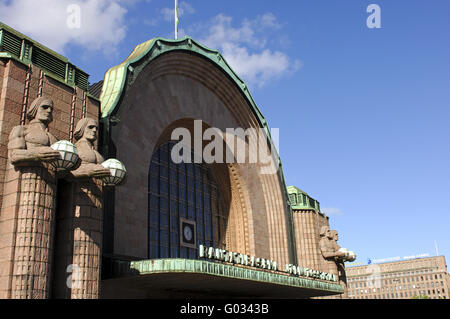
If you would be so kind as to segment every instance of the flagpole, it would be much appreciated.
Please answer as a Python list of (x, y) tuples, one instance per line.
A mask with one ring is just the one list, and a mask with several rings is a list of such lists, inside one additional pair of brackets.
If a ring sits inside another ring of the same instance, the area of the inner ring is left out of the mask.
[(178, 8), (177, 10), (178, 6), (178, 0), (175, 0), (175, 8), (174, 12), (175, 20), (175, 40), (177, 40), (178, 36)]

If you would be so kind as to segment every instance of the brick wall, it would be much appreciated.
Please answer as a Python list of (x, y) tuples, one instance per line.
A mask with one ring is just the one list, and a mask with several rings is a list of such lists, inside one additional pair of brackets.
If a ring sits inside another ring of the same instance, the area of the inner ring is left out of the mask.
[[(25, 100), (26, 83), (28, 67), (14, 60), (0, 60), (0, 205), (1, 209), (0, 214), (0, 298), (6, 298), (11, 288), (12, 257), (15, 246), (17, 221), (16, 217), (18, 206), (18, 197), (20, 182), (19, 174), (7, 160), (8, 156), (7, 145), (10, 132), (13, 127), (19, 125), (24, 117), (23, 106)], [(29, 107), (38, 94), (40, 87), (42, 90), (42, 94), (52, 99), (54, 103), (53, 121), (49, 126), (49, 131), (58, 139), (64, 139), (68, 140), (75, 124), (81, 118), (84, 105), (83, 100), (85, 96), (82, 90), (78, 88), (74, 89), (47, 76), (43, 76), (39, 68), (32, 66), (28, 90), (28, 99), (26, 105)], [(86, 114), (94, 119), (98, 119), (99, 102), (90, 98), (85, 98), (86, 102), (85, 106)], [(75, 95), (75, 104), (71, 103)]]
[(312, 210), (294, 210), (293, 212), (294, 228), (296, 240), (296, 247), (297, 251), (298, 265), (305, 267), (325, 271), (319, 244), (320, 238), (320, 228), (323, 226), (329, 226), (329, 222), (327, 217)]

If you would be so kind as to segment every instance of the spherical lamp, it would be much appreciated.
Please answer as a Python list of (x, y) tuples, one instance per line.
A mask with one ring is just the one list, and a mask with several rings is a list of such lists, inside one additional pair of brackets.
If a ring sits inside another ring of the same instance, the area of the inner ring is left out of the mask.
[(126, 169), (124, 165), (119, 160), (115, 159), (109, 159), (105, 161), (101, 164), (101, 165), (110, 170), (111, 175), (103, 178), (103, 182), (105, 186), (115, 186), (121, 183), (125, 177), (126, 173)]
[(349, 255), (347, 259), (347, 261), (354, 262), (352, 261), (356, 260), (356, 253), (355, 255), (354, 251), (349, 251)]
[(70, 170), (74, 168), (78, 162), (79, 158), (77, 149), (74, 144), (66, 140), (61, 140), (51, 145), (51, 148), (55, 150), (60, 152), (62, 158), (51, 163), (59, 170)]
[(346, 254), (346, 258), (348, 256), (349, 252), (346, 248), (341, 248), (337, 251), (342, 252), (344, 252)]

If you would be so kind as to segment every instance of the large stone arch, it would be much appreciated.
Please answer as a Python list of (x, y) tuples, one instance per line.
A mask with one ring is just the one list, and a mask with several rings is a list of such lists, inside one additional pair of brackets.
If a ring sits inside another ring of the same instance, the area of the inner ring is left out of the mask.
[[(232, 163), (227, 164), (224, 159), (224, 162), (207, 164), (216, 181), (221, 192), (224, 208), (228, 217), (227, 231), (225, 236), (227, 249), (241, 252), (250, 253), (249, 240), (248, 222), (247, 209), (247, 204), (245, 201), (245, 195), (248, 191), (242, 181), (242, 177), (236, 173), (236, 164)], [(171, 137), (173, 130), (179, 128), (186, 128), (194, 137), (194, 118), (183, 118), (173, 122), (166, 127), (155, 144), (155, 149), (166, 142), (172, 140)], [(213, 127), (202, 120), (202, 134), (208, 128)], [(203, 141), (203, 147), (209, 142)], [(224, 149), (228, 146), (224, 143)], [(188, 145), (193, 149), (194, 145)]]
[[(210, 126), (218, 128), (223, 131), (227, 128), (261, 128), (261, 120), (251, 107), (248, 99), (233, 79), (215, 64), (194, 52), (172, 50), (152, 59), (148, 58), (151, 52), (136, 61), (128, 67), (129, 77), (121, 90), (115, 106), (104, 111), (105, 145), (109, 146), (109, 155), (113, 155), (123, 161), (128, 169), (128, 183), (116, 189), (114, 203), (114, 254), (147, 258), (147, 193), (146, 189), (147, 181), (148, 162), (163, 133), (174, 123), (181, 119), (200, 119)], [(287, 210), (285, 188), (281, 170), (272, 174), (260, 174), (262, 165), (258, 164), (237, 164), (227, 165), (227, 172), (230, 178), (232, 212), (228, 244), (237, 251), (275, 260), (281, 264), (292, 260), (292, 240), (290, 215)], [(107, 97), (103, 93), (108, 92), (108, 80), (106, 75), (102, 96), (102, 106)], [(110, 119), (115, 119), (116, 125), (112, 127)]]

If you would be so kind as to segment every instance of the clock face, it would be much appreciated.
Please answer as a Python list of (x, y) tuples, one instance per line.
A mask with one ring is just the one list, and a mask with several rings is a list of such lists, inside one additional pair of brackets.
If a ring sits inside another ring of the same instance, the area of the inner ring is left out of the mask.
[(180, 218), (180, 242), (181, 246), (182, 246), (190, 248), (196, 248), (195, 244), (196, 240), (195, 225), (195, 221), (186, 219), (184, 218)]
[(191, 227), (187, 225), (184, 226), (184, 231), (183, 231), (185, 239), (189, 242), (192, 241), (192, 237), (193, 235)]

